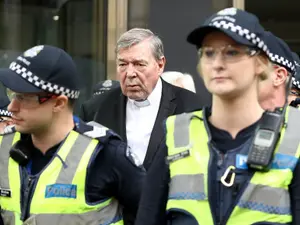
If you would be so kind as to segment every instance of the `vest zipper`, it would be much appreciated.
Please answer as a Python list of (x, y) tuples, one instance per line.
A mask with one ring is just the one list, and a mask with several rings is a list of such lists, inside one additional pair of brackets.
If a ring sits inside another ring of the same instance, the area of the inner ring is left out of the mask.
[(33, 186), (35, 186), (35, 177), (30, 175), (28, 177), (28, 182), (26, 187), (24, 193), (25, 206), (24, 212), (22, 212), (22, 215), (21, 220), (24, 221), (30, 216), (30, 207), (32, 199), (33, 193)]
[[(221, 186), (221, 181), (217, 180), (216, 179), (217, 189), (217, 197), (218, 195), (217, 201), (215, 213), (215, 216), (212, 215), (214, 222), (217, 225), (222, 225), (222, 218), (223, 218), (222, 214), (223, 204), (224, 204), (223, 200), (220, 186)], [(217, 167), (215, 168), (216, 170), (216, 177), (218, 177), (218, 173), (219, 167), (221, 167), (224, 162), (225, 158), (226, 158), (226, 154), (223, 153), (216, 149), (212, 143), (209, 144), (210, 150), (211, 150), (215, 152), (217, 156)], [(209, 177), (211, 177), (210, 175)]]
[[(219, 209), (219, 213), (218, 224), (222, 224), (223, 218), (224, 199), (223, 198), (223, 188), (221, 188), (222, 182), (221, 184), (221, 180), (219, 181), (218, 179), (219, 197), (220, 202)], [(218, 156), (219, 154), (220, 159), (218, 159), (218, 166), (222, 166), (222, 165), (224, 162), (226, 155), (227, 154), (224, 154), (218, 151)]]
[(230, 216), (240, 199), (245, 190), (248, 185), (250, 181), (252, 176), (250, 176), (247, 181), (243, 184), (242, 184), (238, 194), (235, 201), (232, 204), (230, 208), (229, 206), (229, 209), (226, 214), (224, 218), (224, 221), (220, 220), (223, 222), (220, 224), (225, 225), (226, 225), (227, 222), (230, 217)]

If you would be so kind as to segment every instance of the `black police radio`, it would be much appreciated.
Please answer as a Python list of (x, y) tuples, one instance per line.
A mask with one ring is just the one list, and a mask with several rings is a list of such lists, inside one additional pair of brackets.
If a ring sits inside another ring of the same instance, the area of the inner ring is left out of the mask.
[(248, 154), (247, 160), (247, 164), (249, 168), (261, 171), (268, 171), (270, 168), (276, 147), (280, 137), (282, 127), (285, 125), (285, 113), (288, 106), (288, 98), (289, 92), (291, 88), (292, 82), (291, 76), (286, 84), (286, 93), (285, 103), (283, 107), (277, 108), (273, 111), (265, 111), (263, 114), (258, 126)]
[(10, 151), (10, 157), (19, 164), (19, 165), (24, 166), (30, 161), (31, 156), (30, 152), (26, 147), (26, 146), (22, 140), (19, 140), (13, 145)]
[(268, 171), (270, 167), (273, 157), (276, 146), (280, 137), (280, 133), (282, 126), (284, 122), (284, 109), (283, 112), (273, 112), (267, 111), (263, 113), (262, 117), (255, 134), (250, 150), (248, 154), (247, 163), (249, 168), (262, 171)]

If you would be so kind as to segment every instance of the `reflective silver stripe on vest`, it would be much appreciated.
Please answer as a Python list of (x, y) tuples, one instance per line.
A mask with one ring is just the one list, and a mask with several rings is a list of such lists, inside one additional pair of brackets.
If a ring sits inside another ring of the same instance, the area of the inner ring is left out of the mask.
[(202, 174), (198, 174), (194, 175), (177, 175), (173, 177), (170, 184), (169, 195), (169, 199), (175, 199), (194, 200), (202, 200), (206, 199), (206, 196), (204, 188), (204, 175)]
[[(99, 211), (93, 211), (85, 213), (79, 214), (43, 214), (33, 215), (24, 222), (23, 225), (70, 225), (79, 224), (86, 225), (84, 224), (93, 225), (107, 225), (112, 224), (121, 220), (121, 217), (117, 217), (111, 218), (110, 215), (120, 215), (120, 209), (117, 200), (113, 200), (109, 206), (105, 207)], [(103, 216), (99, 216), (99, 214), (102, 215)]]
[(190, 126), (190, 122), (193, 116), (193, 114), (191, 113), (186, 113), (178, 115), (175, 117), (174, 132), (174, 145), (176, 148), (185, 147), (189, 145), (190, 143), (190, 132), (189, 130)]
[(250, 183), (244, 192), (238, 204), (239, 207), (263, 212), (272, 214), (289, 215), (291, 214), (290, 203), (290, 196), (288, 190), (280, 188), (276, 188), (268, 186), (260, 185), (255, 185)]
[[(272, 214), (285, 215), (291, 215), (290, 196), (288, 190), (282, 188), (278, 188), (262, 185), (256, 185), (250, 183), (244, 192), (238, 204), (239, 208), (245, 208)], [(300, 110), (290, 107), (289, 110), (287, 125), (281, 144), (279, 146), (277, 153), (287, 155), (283, 161), (281, 167), (285, 166), (287, 168), (294, 170), (299, 158), (295, 157), (300, 141), (300, 136), (298, 132), (300, 125)]]
[(10, 189), (9, 183), (8, 172), (8, 166), (10, 154), (9, 153), (12, 146), (13, 138), (14, 140), (15, 133), (11, 133), (13, 134), (8, 134), (3, 136), (0, 148), (0, 154), (1, 152), (0, 161), (0, 168), (1, 174), (0, 183), (0, 187), (4, 189)]
[(1, 214), (4, 224), (5, 225), (15, 225), (16, 221), (15, 220), (15, 216), (13, 212), (5, 211), (6, 210), (1, 210)]
[(67, 168), (63, 167), (62, 168), (58, 177), (56, 181), (56, 183), (61, 184), (71, 184), (75, 175), (77, 167), (78, 166), (85, 151), (91, 141), (91, 138), (81, 135), (79, 135), (77, 139), (75, 141), (70, 152), (69, 153), (65, 161), (66, 167)]
[(287, 125), (283, 139), (280, 145), (277, 153), (280, 153), (288, 155), (295, 157), (295, 152), (296, 154), (300, 141), (299, 129), (300, 127), (300, 112), (297, 108), (290, 107), (289, 110)]

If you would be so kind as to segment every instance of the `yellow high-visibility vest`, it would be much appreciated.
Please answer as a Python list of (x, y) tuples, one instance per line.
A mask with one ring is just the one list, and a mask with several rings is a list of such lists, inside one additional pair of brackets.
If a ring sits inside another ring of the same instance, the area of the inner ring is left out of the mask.
[(19, 164), (9, 157), (9, 152), (13, 144), (20, 139), (20, 133), (17, 132), (0, 136), (0, 147), (1, 151), (0, 158), (0, 169), (1, 173), (0, 180), (0, 198), (1, 214), (5, 225), (19, 225), (23, 224), (30, 225), (69, 225), (80, 224), (84, 225), (88, 224), (92, 225), (101, 224), (123, 225), (120, 208), (116, 199), (111, 198), (99, 203), (91, 205), (87, 204), (85, 195), (87, 171), (88, 165), (95, 150), (98, 144), (98, 140), (86, 136), (73, 131), (71, 131), (66, 139), (60, 147), (57, 154), (41, 173), (38, 178), (30, 205), (30, 217), (25, 221), (21, 221), (21, 177)]
[[(208, 199), (208, 169), (210, 156), (210, 152), (208, 146), (209, 138), (203, 120), (204, 116), (200, 110), (195, 112), (172, 116), (167, 119), (167, 132), (166, 143), (168, 147), (168, 157), (170, 164), (170, 175), (171, 179), (167, 207), (167, 211), (177, 211), (184, 212), (192, 217), (197, 221), (199, 225), (213, 225), (214, 223)], [(272, 168), (267, 172), (255, 172), (249, 183), (232, 212), (226, 224), (229, 225), (248, 225), (263, 221), (273, 223), (290, 223), (292, 220), (290, 198), (288, 187), (293, 177), (293, 171), (298, 161), (300, 153), (299, 142), (300, 144), (300, 136), (298, 132), (300, 125), (300, 113), (298, 109), (289, 107), (286, 114), (287, 127), (282, 128), (280, 140), (275, 152), (275, 156), (285, 156), (285, 167), (280, 169)]]

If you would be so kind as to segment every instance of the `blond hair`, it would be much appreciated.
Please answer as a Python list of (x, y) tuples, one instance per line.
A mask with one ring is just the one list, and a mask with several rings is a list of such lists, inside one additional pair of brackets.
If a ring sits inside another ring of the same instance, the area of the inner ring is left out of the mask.
[(256, 58), (257, 62), (262, 66), (263, 66), (264, 69), (262, 73), (258, 74), (259, 80), (262, 81), (268, 79), (268, 78), (270, 75), (274, 70), (273, 64), (266, 55), (261, 53), (262, 54), (257, 55)]

